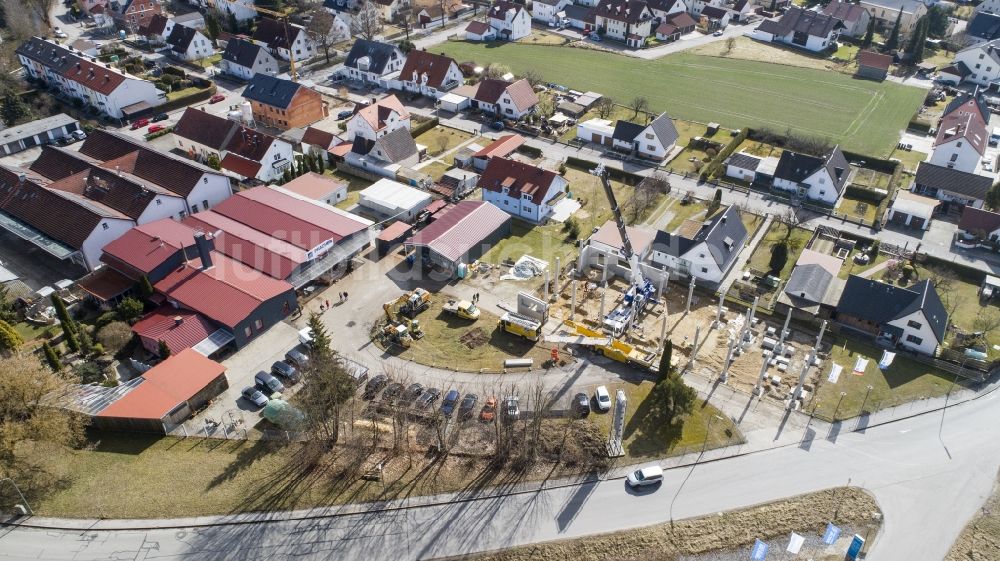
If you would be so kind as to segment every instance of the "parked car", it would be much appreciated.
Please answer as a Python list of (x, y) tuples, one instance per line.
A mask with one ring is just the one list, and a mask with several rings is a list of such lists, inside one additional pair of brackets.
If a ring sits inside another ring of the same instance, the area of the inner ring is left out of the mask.
[(241, 392), (242, 397), (257, 407), (263, 407), (269, 400), (261, 391), (251, 386), (246, 386)]
[(373, 398), (376, 394), (387, 386), (389, 382), (389, 380), (387, 376), (383, 374), (378, 374), (370, 379), (365, 387), (364, 396), (367, 400)]
[(491, 396), (486, 401), (480, 413), (480, 419), (483, 421), (490, 421), (494, 420), (496, 411), (497, 401), (495, 397)]
[(632, 488), (657, 485), (663, 482), (663, 469), (659, 466), (648, 466), (635, 471), (629, 474), (626, 479), (627, 484)]
[(53, 32), (54, 36), (58, 38), (66, 38), (69, 36), (60, 28), (62, 27), (54, 27)]
[(156, 124), (149, 126), (148, 131), (149, 135), (150, 134), (162, 131), (166, 128), (165, 126), (157, 124)]
[(422, 409), (427, 409), (440, 398), (441, 390), (437, 388), (429, 388), (419, 398), (416, 403), (416, 407)]
[(286, 379), (294, 383), (300, 382), (301, 376), (299, 372), (293, 365), (283, 361), (277, 361), (272, 364), (271, 371), (272, 374)]
[(210, 98), (209, 103), (212, 104), (220, 102), (224, 100), (226, 95), (222, 94), (217, 94), (215, 95), (214, 95)]
[(85, 131), (79, 129), (72, 131), (72, 135), (74, 139), (79, 140), (83, 140), (87, 138), (87, 135)]
[(459, 402), (460, 394), (456, 389), (451, 389), (445, 396), (440, 409), (442, 414), (450, 418)]
[(153, 122), (158, 122), (166, 120), (170, 117), (167, 113), (159, 113), (150, 119), (152, 123)]
[(348, 118), (354, 114), (355, 113), (351, 110), (346, 110), (339, 112), (337, 115), (337, 119), (341, 120), (344, 119)]
[(503, 131), (504, 129), (504, 125), (502, 121), (494, 121), (490, 123), (490, 128), (497, 131)]
[(276, 378), (267, 372), (261, 371), (255, 375), (255, 383), (257, 388), (269, 395), (282, 392), (285, 390), (284, 385)]
[(503, 409), (506, 421), (514, 421), (520, 419), (519, 400), (518, 396), (509, 396), (504, 398), (503, 403)]
[(396, 382), (391, 382), (386, 388), (381, 397), (383, 402), (390, 403), (403, 393), (404, 387), (402, 383)]
[(716, 30), (712, 35), (715, 37), (720, 37), (723, 35), (723, 31), (721, 30)]
[(296, 349), (292, 349), (287, 352), (285, 356), (285, 361), (294, 366), (301, 371), (308, 366), (309, 360), (307, 355)]
[(590, 411), (590, 403), (589, 396), (585, 393), (576, 393), (573, 399), (573, 406), (575, 410), (580, 417), (585, 417), (589, 415)]
[(406, 390), (405, 394), (404, 394), (408, 401), (412, 401), (418, 398), (424, 391), (424, 386), (419, 383), (412, 383)]
[(597, 409), (603, 412), (610, 411), (611, 403), (610, 395), (606, 386), (602, 385), (596, 388), (595, 394)]
[(138, 119), (132, 122), (130, 129), (135, 130), (146, 127), (149, 123), (148, 119), (142, 118), (144, 119)]
[(478, 402), (478, 395), (469, 393), (464, 397), (459, 407), (459, 418), (464, 419), (471, 418)]

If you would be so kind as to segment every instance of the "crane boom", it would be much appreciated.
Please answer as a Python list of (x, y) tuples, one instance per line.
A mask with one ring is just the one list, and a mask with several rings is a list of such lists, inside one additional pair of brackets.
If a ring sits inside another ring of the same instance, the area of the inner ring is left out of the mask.
[(622, 241), (626, 259), (630, 259), (634, 252), (626, 230), (626, 225), (610, 182), (609, 173), (603, 164), (600, 164), (590, 172), (599, 177), (613, 212)]

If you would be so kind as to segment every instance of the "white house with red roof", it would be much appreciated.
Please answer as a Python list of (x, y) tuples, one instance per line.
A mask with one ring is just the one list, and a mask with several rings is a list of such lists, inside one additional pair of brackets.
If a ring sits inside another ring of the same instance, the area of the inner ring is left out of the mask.
[(30, 79), (42, 81), (70, 98), (81, 100), (84, 104), (95, 108), (101, 112), (114, 118), (122, 119), (129, 108), (144, 104), (149, 107), (161, 106), (166, 100), (166, 94), (155, 87), (152, 82), (115, 69), (109, 65), (71, 51), (66, 47), (47, 39), (33, 37), (21, 44), (15, 51), (21, 64)]
[(928, 161), (935, 165), (970, 173), (976, 173), (988, 143), (987, 121), (989, 114), (984, 114), (979, 101), (973, 96), (964, 96), (955, 100), (947, 107), (939, 125), (938, 132), (934, 145), (934, 149)]
[(410, 115), (408, 111), (394, 94), (363, 107), (356, 108), (355, 113), (347, 122), (346, 131), (346, 141), (353, 141), (358, 137), (373, 141), (400, 128), (410, 129)]
[(488, 23), (497, 38), (501, 40), (515, 41), (530, 35), (531, 31), (531, 18), (530, 14), (524, 5), (514, 3), (501, 0), (493, 4), (487, 13)]
[(436, 98), (457, 87), (463, 83), (464, 77), (456, 61), (450, 57), (419, 50), (413, 50), (407, 54), (406, 60), (399, 76), (404, 91), (415, 92), (427, 96)]
[(281, 139), (244, 126), (237, 122), (197, 109), (187, 108), (173, 131), (177, 147), (191, 158), (204, 162), (210, 157), (218, 158), (222, 168), (240, 180), (255, 179), (266, 182), (274, 181), (281, 177), (293, 159), (293, 145)]
[(491, 112), (500, 117), (511, 119), (518, 119), (532, 112), (540, 101), (530, 84), (525, 78), (512, 82), (494, 79), (484, 79), (469, 88), (474, 106), (483, 111)]
[(489, 23), (484, 21), (472, 21), (465, 27), (465, 38), (469, 41), (487, 41), (494, 40), (496, 36), (495, 30), (491, 27)]
[(556, 172), (507, 158), (492, 158), (480, 178), (479, 183), (484, 201), (489, 202), (511, 215), (536, 223), (544, 223), (552, 212), (554, 202), (565, 196), (568, 190), (568, 182)]

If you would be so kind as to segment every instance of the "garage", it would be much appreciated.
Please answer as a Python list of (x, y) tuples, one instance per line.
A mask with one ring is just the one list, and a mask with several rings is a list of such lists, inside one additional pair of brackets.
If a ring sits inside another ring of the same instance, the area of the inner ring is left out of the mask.
[(889, 209), (888, 222), (900, 226), (923, 230), (927, 230), (930, 226), (933, 214), (940, 202), (936, 199), (923, 196), (907, 191), (899, 191)]

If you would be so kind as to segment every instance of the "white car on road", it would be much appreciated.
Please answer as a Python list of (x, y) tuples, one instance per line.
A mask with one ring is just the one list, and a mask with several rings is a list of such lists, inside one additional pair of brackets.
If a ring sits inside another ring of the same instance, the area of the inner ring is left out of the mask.
[(663, 481), (663, 469), (659, 466), (648, 466), (635, 471), (631, 473), (626, 477), (626, 481), (629, 486), (633, 488), (656, 485)]

